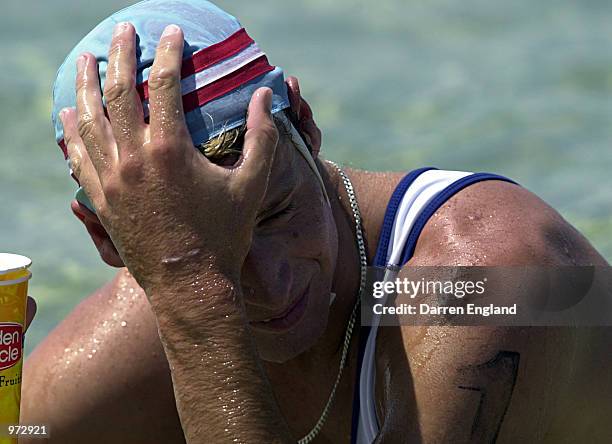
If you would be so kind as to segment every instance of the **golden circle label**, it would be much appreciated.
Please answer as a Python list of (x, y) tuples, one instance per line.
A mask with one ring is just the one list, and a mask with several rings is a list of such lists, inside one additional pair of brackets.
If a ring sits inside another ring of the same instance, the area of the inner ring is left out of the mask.
[(4, 370), (12, 367), (20, 361), (22, 353), (22, 348), (23, 326), (17, 323), (3, 322), (5, 323), (0, 322), (0, 370)]

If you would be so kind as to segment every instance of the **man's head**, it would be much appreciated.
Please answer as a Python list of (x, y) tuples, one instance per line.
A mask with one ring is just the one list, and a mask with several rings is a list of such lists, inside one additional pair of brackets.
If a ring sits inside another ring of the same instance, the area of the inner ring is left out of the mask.
[[(277, 116), (275, 120), (279, 131), (279, 140), (268, 186), (253, 235), (251, 248), (242, 270), (241, 280), (246, 311), (261, 358), (281, 363), (312, 347), (326, 327), (330, 302), (329, 295), (335, 270), (338, 239), (332, 213), (319, 181), (304, 157), (296, 148), (295, 132), (290, 131), (288, 119)], [(110, 238), (94, 213), (76, 200), (72, 204), (72, 211), (85, 225), (104, 261), (113, 266), (122, 267), (123, 263)], [(291, 112), (297, 119), (296, 126), (312, 148), (314, 157), (320, 148), (321, 136), (308, 105), (300, 95), (297, 79), (289, 78), (287, 82), (292, 105)], [(221, 136), (221, 140), (213, 140), (211, 145), (215, 146), (216, 158), (215, 162), (233, 164), (241, 152), (240, 136)]]
[[(146, 111), (146, 80), (157, 40), (156, 35), (171, 20), (182, 27), (185, 13), (188, 21), (183, 68), (183, 100), (188, 126), (195, 146), (217, 164), (231, 164), (239, 157), (241, 148), (241, 130), (251, 92), (263, 85), (273, 89), (272, 109), (280, 136), (268, 188), (253, 235), (253, 242), (242, 271), (245, 306), (261, 356), (270, 361), (286, 361), (312, 346), (326, 327), (330, 292), (337, 251), (336, 229), (323, 183), (315, 163), (321, 143), (321, 136), (308, 105), (301, 96), (296, 78), (290, 78), (284, 83), (282, 70), (269, 66), (265, 57), (235, 19), (207, 2), (200, 0), (167, 1), (149, 0), (124, 10), (103, 22), (78, 45), (60, 69), (54, 90), (54, 120), (58, 142), (62, 142), (62, 127), (57, 121), (57, 111), (67, 106), (74, 106), (74, 82), (69, 81), (74, 70), (72, 56), (84, 51), (97, 53), (100, 70), (104, 71), (111, 29), (105, 22), (136, 21), (136, 30), (139, 37), (137, 81)], [(81, 190), (72, 204), (73, 213), (84, 223), (104, 261), (113, 266), (123, 266), (123, 261)], [(196, 13), (201, 13), (201, 24)]]
[[(76, 105), (75, 81), (76, 77), (76, 60), (80, 54), (87, 52), (95, 55), (102, 89), (105, 83), (109, 59), (109, 48), (115, 25), (124, 22), (130, 22), (137, 33), (136, 62), (136, 88), (142, 100), (145, 118), (148, 118), (148, 80), (158, 42), (165, 27), (171, 23), (181, 26), (185, 40), (181, 73), (181, 89), (186, 123), (195, 146), (200, 146), (219, 135), (244, 125), (248, 104), (253, 93), (260, 87), (269, 87), (272, 91), (272, 114), (290, 107), (282, 69), (269, 64), (267, 56), (242, 26), (237, 19), (206, 0), (144, 0), (114, 14), (102, 21), (76, 45), (59, 68), (53, 90), (53, 105), (52, 118), (57, 141), (67, 158), (62, 126), (59, 116), (61, 110)], [(82, 189), (76, 193), (77, 200), (94, 210)], [(120, 47), (112, 50), (122, 51)]]

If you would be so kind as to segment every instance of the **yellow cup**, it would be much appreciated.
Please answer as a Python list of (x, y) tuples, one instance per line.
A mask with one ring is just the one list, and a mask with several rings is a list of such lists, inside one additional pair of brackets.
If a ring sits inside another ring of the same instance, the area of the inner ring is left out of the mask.
[[(0, 424), (2, 434), (6, 433), (7, 425), (19, 423), (23, 353), (23, 336), (26, 316), (27, 288), (31, 273), (28, 268), (31, 264), (31, 260), (23, 256), (5, 253), (0, 253)], [(17, 439), (0, 436), (0, 444), (10, 444), (17, 443)]]

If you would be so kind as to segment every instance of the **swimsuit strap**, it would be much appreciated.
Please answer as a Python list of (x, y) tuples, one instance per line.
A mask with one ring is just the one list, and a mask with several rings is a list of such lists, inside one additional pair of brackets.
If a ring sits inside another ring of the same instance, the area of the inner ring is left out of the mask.
[[(400, 268), (412, 258), (419, 238), (427, 222), (440, 207), (459, 191), (475, 183), (490, 180), (498, 180), (515, 183), (506, 177), (487, 173), (475, 173), (439, 170), (434, 168), (420, 168), (407, 174), (398, 184), (388, 203), (373, 266), (388, 268), (384, 279), (393, 280)], [(376, 338), (380, 316), (372, 317), (372, 326), (361, 326), (359, 338), (357, 381), (354, 391), (351, 440), (352, 444), (371, 444), (380, 431), (375, 405), (375, 360)]]

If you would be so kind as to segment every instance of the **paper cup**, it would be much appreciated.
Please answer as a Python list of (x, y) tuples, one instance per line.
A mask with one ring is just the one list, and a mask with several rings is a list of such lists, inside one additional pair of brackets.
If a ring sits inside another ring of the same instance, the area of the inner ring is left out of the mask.
[[(23, 353), (23, 337), (26, 315), (27, 293), (28, 282), (32, 273), (27, 269), (31, 264), (31, 260), (23, 256), (5, 253), (0, 253), (0, 427), (6, 432), (6, 425), (15, 425), (19, 423)], [(17, 443), (17, 438), (0, 437), (0, 444), (9, 444)]]

